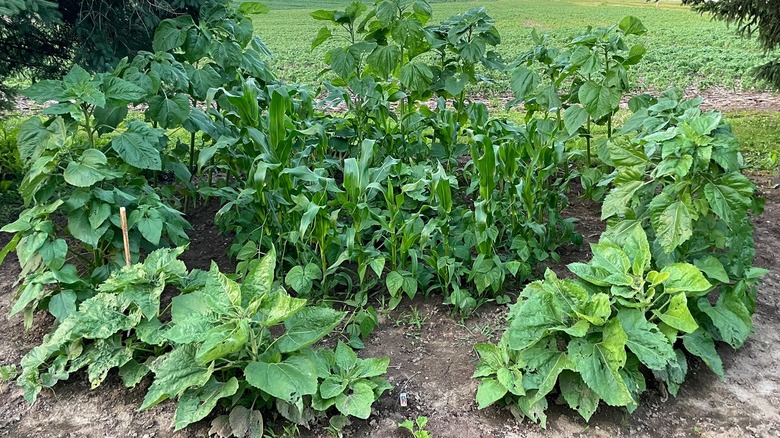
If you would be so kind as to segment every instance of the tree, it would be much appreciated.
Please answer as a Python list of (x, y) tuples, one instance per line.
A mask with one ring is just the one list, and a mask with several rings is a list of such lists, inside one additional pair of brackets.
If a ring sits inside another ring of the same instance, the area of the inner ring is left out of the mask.
[[(712, 14), (715, 19), (723, 20), (729, 23), (736, 23), (738, 34), (748, 37), (756, 36), (764, 49), (768, 51), (774, 50), (780, 46), (780, 0), (683, 0), (683, 4), (690, 5), (696, 12)], [(780, 57), (757, 68), (757, 77), (767, 81), (775, 87), (780, 89)]]
[(90, 70), (97, 71), (112, 68), (118, 60), (126, 56), (132, 56), (140, 50), (151, 50), (152, 35), (158, 23), (163, 19), (185, 13), (197, 18), (199, 11), (224, 0), (6, 0), (0, 0), (0, 102), (10, 99), (11, 86), (7, 82), (7, 78), (25, 75), (33, 79), (60, 77), (75, 62)]

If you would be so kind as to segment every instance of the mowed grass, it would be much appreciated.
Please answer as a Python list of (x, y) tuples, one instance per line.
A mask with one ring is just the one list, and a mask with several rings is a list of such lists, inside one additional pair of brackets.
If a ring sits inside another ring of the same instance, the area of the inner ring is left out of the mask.
[(746, 163), (752, 170), (769, 171), (777, 170), (780, 165), (780, 112), (765, 112), (749, 111), (743, 112), (726, 113), (724, 116), (731, 125), (733, 133), (740, 141), (740, 146), (745, 158)]
[[(638, 89), (663, 89), (670, 86), (706, 88), (716, 86), (740, 89), (765, 88), (764, 84), (758, 83), (752, 78), (750, 69), (769, 59), (761, 50), (755, 41), (741, 38), (725, 24), (697, 14), (675, 1), (661, 1), (659, 8), (642, 0), (496, 0), (492, 1), (433, 1), (434, 23), (473, 7), (484, 7), (494, 19), (504, 41), (497, 49), (508, 61), (532, 46), (530, 34), (533, 29), (550, 35), (552, 41), (560, 43), (582, 31), (589, 25), (604, 26), (615, 24), (624, 16), (633, 15), (641, 19), (649, 30), (649, 34), (633, 39), (647, 47), (649, 53), (633, 74)], [(273, 68), (283, 80), (315, 84), (319, 72), (326, 67), (323, 61), (326, 46), (311, 50), (311, 43), (322, 24), (309, 16), (313, 9), (335, 9), (345, 7), (349, 2), (345, 0), (304, 1), (300, 0), (267, 0), (270, 13), (253, 17), (255, 29), (274, 53)], [(505, 87), (505, 81), (499, 76), (498, 85), (492, 88), (500, 93)]]

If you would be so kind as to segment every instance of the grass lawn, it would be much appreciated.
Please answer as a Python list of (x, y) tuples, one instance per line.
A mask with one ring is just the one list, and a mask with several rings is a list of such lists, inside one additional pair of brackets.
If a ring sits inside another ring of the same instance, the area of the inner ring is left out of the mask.
[[(738, 37), (731, 28), (706, 16), (701, 16), (680, 5), (678, 1), (661, 1), (659, 8), (642, 0), (496, 0), (492, 1), (433, 1), (434, 21), (438, 22), (473, 7), (484, 7), (495, 20), (503, 40), (498, 50), (508, 61), (531, 46), (530, 33), (532, 29), (549, 34), (554, 42), (573, 36), (589, 25), (606, 26), (614, 24), (627, 14), (641, 18), (650, 33), (636, 39), (647, 47), (648, 53), (633, 76), (637, 77), (636, 85), (640, 88), (662, 89), (671, 86), (707, 88), (713, 86), (741, 88), (763, 88), (750, 76), (750, 69), (768, 59), (762, 52), (756, 42)], [(270, 0), (265, 2), (270, 8), (269, 14), (253, 16), (256, 32), (263, 38), (274, 54), (274, 69), (282, 79), (310, 83), (315, 82), (318, 74), (325, 66), (323, 59), (326, 47), (311, 50), (311, 43), (322, 24), (309, 16), (312, 9), (335, 9), (349, 4), (344, 0), (305, 1), (301, 0)]]

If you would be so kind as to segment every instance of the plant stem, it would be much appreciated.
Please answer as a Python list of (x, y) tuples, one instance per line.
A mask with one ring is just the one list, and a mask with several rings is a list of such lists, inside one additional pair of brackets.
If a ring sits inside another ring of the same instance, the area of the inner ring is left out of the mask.
[(586, 162), (588, 167), (592, 166), (591, 165), (591, 124), (592, 120), (589, 114), (587, 121), (587, 125), (586, 146), (587, 147), (586, 154)]
[(195, 166), (195, 132), (192, 132), (190, 136), (190, 164), (191, 174), (194, 175), (196, 171)]

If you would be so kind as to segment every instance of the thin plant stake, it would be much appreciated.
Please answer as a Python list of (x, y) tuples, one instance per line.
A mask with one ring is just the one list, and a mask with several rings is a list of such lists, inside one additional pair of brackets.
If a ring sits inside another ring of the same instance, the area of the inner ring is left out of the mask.
[(131, 264), (128, 231), (127, 219), (126, 214), (126, 207), (120, 207), (120, 216), (124, 247), (125, 259), (128, 266)]

